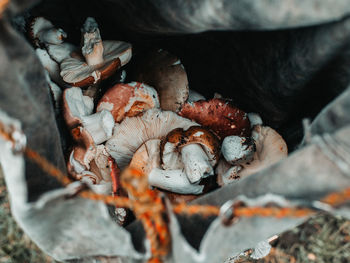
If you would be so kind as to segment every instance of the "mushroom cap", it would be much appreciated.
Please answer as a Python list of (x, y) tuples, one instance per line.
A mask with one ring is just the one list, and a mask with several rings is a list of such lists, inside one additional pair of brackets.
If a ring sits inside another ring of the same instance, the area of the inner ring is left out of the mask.
[(47, 44), (46, 47), (48, 53), (52, 59), (58, 63), (62, 63), (62, 61), (69, 58), (74, 55), (76, 51), (77, 53), (77, 47), (72, 44), (68, 43), (63, 43), (61, 44), (54, 45), (50, 44)]
[(83, 96), (82, 90), (77, 87), (73, 87), (64, 90), (63, 95), (63, 113), (65, 121), (69, 128), (73, 128), (78, 125), (82, 123), (82, 117), (92, 114), (94, 106), (93, 99), (87, 96)]
[(159, 101), (157, 92), (151, 87), (145, 84), (136, 82), (132, 82), (128, 84), (117, 84), (111, 88), (107, 90), (103, 96), (100, 100), (97, 105), (97, 111), (108, 110), (111, 112), (116, 122), (119, 122), (123, 120), (125, 116), (129, 117), (133, 117), (146, 110), (153, 108), (159, 108)]
[(288, 153), (287, 145), (282, 137), (275, 130), (271, 128), (266, 126), (256, 125), (252, 132), (252, 138), (254, 139), (256, 147), (256, 151), (254, 154), (253, 161), (249, 163), (243, 164), (242, 163), (243, 169), (238, 173), (241, 177), (253, 174), (287, 157)]
[(143, 60), (138, 62), (136, 70), (133, 77), (139, 82), (143, 82), (155, 88), (159, 94), (161, 109), (168, 110), (176, 112), (180, 110), (182, 106), (187, 100), (189, 93), (188, 81), (186, 71), (178, 58), (164, 50), (157, 51), (153, 51), (146, 55)]
[(127, 166), (136, 150), (145, 142), (151, 139), (161, 139), (167, 135), (172, 130), (176, 128), (182, 128), (186, 129), (197, 124), (187, 119), (180, 117), (176, 113), (169, 111), (162, 111), (158, 109), (151, 109), (146, 111), (141, 115), (133, 117), (126, 117), (122, 122), (115, 125), (113, 136), (106, 143), (107, 150), (116, 161), (121, 170)]
[(223, 141), (221, 150), (224, 158), (225, 158), (227, 162), (233, 165), (239, 164), (245, 162), (251, 161), (255, 152), (256, 148), (253, 140), (249, 137), (243, 137), (237, 136), (231, 135), (233, 136), (227, 136)]
[(90, 164), (91, 168), (89, 169), (101, 178), (101, 180), (108, 182), (112, 181), (111, 176), (111, 168), (109, 162), (109, 158), (110, 156), (106, 150), (104, 145), (98, 145), (96, 148), (96, 152), (94, 158), (94, 159)]
[(97, 65), (88, 65), (85, 61), (84, 57), (70, 57), (63, 60), (61, 64), (61, 75), (64, 81), (73, 85), (80, 87), (94, 84), (95, 83), (100, 80), (106, 79), (117, 71), (120, 67), (125, 65), (131, 59), (132, 53), (131, 44), (125, 42), (119, 41), (103, 41), (103, 55), (104, 63)]
[[(166, 165), (170, 161), (168, 157), (174, 158), (175, 156), (171, 153), (176, 153), (180, 152), (183, 147), (190, 144), (197, 144), (201, 145), (208, 157), (211, 165), (215, 166), (219, 158), (220, 154), (220, 143), (217, 137), (211, 132), (207, 129), (203, 127), (197, 126), (193, 126), (185, 130), (181, 128), (177, 128), (173, 130), (162, 140), (161, 149), (161, 157), (162, 163)], [(175, 167), (171, 167), (171, 169), (176, 169)]]
[[(39, 44), (60, 44), (64, 41), (62, 40), (67, 37), (67, 34), (61, 29), (56, 29), (52, 23), (50, 21), (43, 17), (36, 17), (30, 22), (29, 31), (29, 35), (30, 37), (33, 41), (36, 46), (39, 46)], [(44, 34), (48, 34), (46, 33), (52, 33), (52, 36), (46, 37), (45, 39)], [(51, 31), (53, 32), (48, 32)]]
[(246, 113), (234, 106), (231, 101), (219, 98), (215, 98), (207, 101), (197, 101), (192, 103), (188, 103), (184, 104), (179, 114), (181, 116), (195, 121), (203, 126), (208, 128), (212, 130), (218, 137), (222, 139), (227, 136), (234, 135), (249, 137), (251, 133), (250, 127), (250, 123)]
[(129, 167), (132, 168), (142, 171), (143, 174), (147, 176), (151, 172), (153, 168), (157, 168), (160, 167), (160, 150), (161, 140), (159, 139), (150, 139), (141, 145), (137, 150), (133, 156), (131, 161), (130, 162)]
[(90, 162), (95, 158), (96, 150), (95, 144), (91, 136), (82, 126), (79, 126), (71, 130), (72, 135), (74, 140), (77, 142), (77, 146), (74, 148), (74, 152), (73, 156), (75, 160), (76, 160), (89, 169), (90, 169)]
[(240, 178), (239, 171), (243, 168), (240, 166), (233, 166), (227, 162), (224, 158), (221, 158), (218, 163), (217, 168), (216, 166), (215, 172), (217, 176), (217, 183), (219, 186), (223, 186), (233, 182), (239, 179)]

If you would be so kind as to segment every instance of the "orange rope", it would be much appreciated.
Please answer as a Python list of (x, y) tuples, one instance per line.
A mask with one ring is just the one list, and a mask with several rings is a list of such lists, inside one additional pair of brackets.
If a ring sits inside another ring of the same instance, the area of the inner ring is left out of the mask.
[(9, 0), (0, 0), (0, 17), (1, 19), (2, 14), (7, 7), (9, 3)]
[[(170, 241), (169, 230), (166, 221), (166, 209), (162, 199), (156, 191), (152, 191), (149, 187), (147, 179), (139, 170), (131, 169), (127, 169), (122, 173), (120, 182), (123, 188), (127, 190), (131, 198), (111, 196), (96, 194), (89, 190), (80, 191), (77, 195), (81, 197), (97, 201), (101, 201), (107, 204), (122, 207), (128, 208), (134, 211), (135, 215), (142, 223), (146, 233), (146, 236), (150, 243), (152, 256), (148, 263), (159, 263), (168, 254)], [(252, 217), (256, 216), (267, 217), (275, 217), (279, 218), (286, 217), (304, 217), (315, 213), (314, 210), (306, 208), (289, 208), (267, 207), (245, 207), (239, 206), (233, 210), (233, 217)], [(48, 174), (54, 177), (65, 186), (73, 182), (68, 177), (53, 165), (45, 158), (27, 146), (24, 150), (24, 154)], [(217, 206), (201, 205), (188, 205), (184, 202), (173, 207), (173, 213), (190, 215), (199, 214), (203, 216), (216, 216), (220, 214), (220, 210)], [(350, 188), (338, 192), (332, 193), (323, 198), (321, 201), (332, 206), (337, 206), (345, 202), (350, 200)], [(10, 131), (0, 123), (0, 135), (7, 140), (15, 143)]]

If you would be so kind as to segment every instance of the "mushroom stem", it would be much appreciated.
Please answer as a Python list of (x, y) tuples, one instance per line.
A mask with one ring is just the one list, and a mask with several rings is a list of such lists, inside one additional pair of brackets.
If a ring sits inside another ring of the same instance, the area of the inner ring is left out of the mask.
[(62, 40), (67, 37), (67, 34), (61, 29), (51, 28), (49, 29), (38, 33), (38, 37), (40, 41), (46, 44), (53, 44), (55, 45), (60, 44), (64, 41)]
[(111, 138), (113, 132), (114, 124), (115, 124), (114, 119), (112, 115), (109, 111), (105, 110), (101, 110), (103, 111), (96, 113), (89, 116), (83, 116), (82, 119), (82, 123), (84, 127), (89, 133), (97, 145), (102, 143)]
[(180, 170), (163, 170), (158, 168), (154, 168), (148, 176), (148, 180), (150, 185), (169, 191), (182, 194), (202, 194), (204, 187), (203, 185), (191, 184), (188, 179), (184, 171)]
[(202, 177), (207, 177), (214, 174), (213, 168), (210, 164), (208, 157), (200, 145), (196, 144), (185, 145), (181, 150), (182, 161), (184, 165), (186, 174), (188, 179), (191, 183), (195, 183), (200, 181)]
[(103, 46), (102, 41), (98, 27), (98, 25), (94, 18), (88, 17), (85, 22), (82, 29), (83, 35), (83, 40), (82, 53), (88, 65), (97, 65), (103, 63), (104, 60), (103, 55), (103, 50), (104, 50)]

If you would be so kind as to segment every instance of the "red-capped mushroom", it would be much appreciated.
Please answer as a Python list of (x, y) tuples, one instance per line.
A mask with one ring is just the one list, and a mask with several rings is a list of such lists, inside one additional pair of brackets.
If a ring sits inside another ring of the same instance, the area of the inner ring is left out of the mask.
[(157, 92), (151, 87), (145, 84), (136, 82), (130, 82), (132, 83), (124, 84), (120, 83), (107, 90), (103, 96), (100, 100), (97, 105), (97, 111), (108, 110), (112, 113), (115, 121), (118, 122), (122, 121), (126, 116), (131, 117), (135, 116), (144, 111), (153, 108), (159, 108), (159, 101)]
[(119, 68), (127, 63), (131, 58), (132, 53), (130, 44), (122, 41), (102, 41), (96, 20), (90, 17), (86, 19), (82, 29), (83, 39), (82, 56), (74, 55), (76, 56), (64, 59), (61, 64), (61, 75), (64, 81), (74, 86), (79, 86), (79, 87), (91, 85), (96, 83), (99, 81), (107, 78), (116, 72)]
[(234, 135), (240, 136), (249, 137), (251, 133), (250, 127), (250, 123), (246, 113), (234, 106), (231, 101), (223, 99), (216, 98), (206, 101), (199, 101), (191, 103), (187, 103), (184, 105), (179, 113), (180, 116), (193, 120), (205, 127), (207, 127), (213, 131), (216, 135), (223, 139), (227, 136)]

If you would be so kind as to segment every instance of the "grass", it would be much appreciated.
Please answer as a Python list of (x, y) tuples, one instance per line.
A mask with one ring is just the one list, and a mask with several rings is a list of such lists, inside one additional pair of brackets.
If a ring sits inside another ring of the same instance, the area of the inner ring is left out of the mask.
[[(246, 257), (242, 257), (235, 261), (235, 263), (315, 263), (343, 263), (350, 262), (350, 221), (327, 214), (320, 214), (310, 219), (302, 225), (284, 233), (274, 242), (272, 250), (268, 256), (259, 260), (253, 260)], [(53, 259), (43, 253), (23, 232), (17, 225), (11, 215), (8, 197), (3, 177), (0, 169), (0, 263), (47, 262), (55, 262)], [(226, 262), (234, 262), (232, 259)]]
[(0, 263), (15, 263), (38, 262), (43, 263), (56, 262), (48, 256), (43, 253), (23, 232), (19, 227), (11, 215), (10, 210), (9, 202), (4, 180), (0, 169)]

